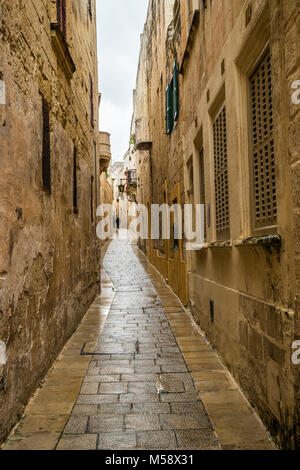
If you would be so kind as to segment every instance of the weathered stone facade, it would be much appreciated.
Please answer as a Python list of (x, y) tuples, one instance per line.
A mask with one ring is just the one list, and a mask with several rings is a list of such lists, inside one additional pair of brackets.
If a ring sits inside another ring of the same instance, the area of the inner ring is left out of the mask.
[(107, 176), (105, 172), (104, 171), (101, 175), (100, 180), (100, 204), (111, 204), (113, 203), (113, 199), (112, 188), (107, 178)]
[(74, 330), (99, 290), (100, 274), (95, 226), (96, 189), (99, 192), (99, 168), (97, 156), (98, 122), (98, 96), (95, 1), (79, 0), (57, 2), (53, 0), (22, 0), (18, 2), (2, 0), (0, 6), (0, 71), (1, 89), (0, 112), (0, 159), (1, 163), (0, 186), (0, 340), (6, 344), (6, 365), (0, 366), (0, 441), (5, 437), (20, 415), (26, 403)]
[[(137, 132), (136, 164), (140, 181), (138, 203), (205, 203), (206, 237), (204, 248), (186, 253), (182, 242), (175, 251), (173, 241), (141, 242), (141, 246), (186, 304), (187, 299), (183, 288), (187, 264), (189, 303), (192, 313), (279, 443), (285, 448), (296, 447), (299, 410), (296, 403), (299, 396), (299, 366), (292, 364), (292, 344), (299, 336), (299, 305), (300, 285), (299, 262), (299, 126), (300, 106), (292, 103), (292, 83), (300, 79), (299, 46), (300, 4), (298, 0), (225, 0), (163, 1), (157, 0), (149, 3), (147, 20), (142, 38), (134, 111), (135, 123), (144, 123)], [(166, 131), (166, 91), (176, 63), (179, 71), (179, 109), (172, 128)], [(265, 142), (254, 155), (257, 128), (261, 132), (258, 142)]]
[(113, 194), (112, 187), (109, 181), (109, 177), (111, 158), (110, 133), (104, 132), (100, 132), (99, 137), (100, 166), (100, 173), (101, 171), (100, 180), (100, 199), (98, 202), (101, 204), (112, 204), (113, 198)]

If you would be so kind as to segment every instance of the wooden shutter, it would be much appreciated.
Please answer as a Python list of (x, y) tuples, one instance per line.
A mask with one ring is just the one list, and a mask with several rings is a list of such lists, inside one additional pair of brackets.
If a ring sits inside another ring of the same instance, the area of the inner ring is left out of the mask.
[(173, 84), (171, 80), (171, 83), (167, 86), (166, 97), (166, 130), (168, 136), (172, 131), (174, 122), (173, 121)]
[(64, 37), (66, 38), (67, 33), (66, 29), (66, 0), (57, 0), (56, 5), (57, 3), (57, 19), (59, 26), (60, 29)]
[(179, 114), (179, 88), (178, 69), (177, 63), (176, 60), (173, 69), (173, 118), (175, 122), (178, 118)]
[(215, 194), (216, 216), (216, 222), (217, 240), (228, 240), (230, 236), (229, 198), (228, 183), (227, 149), (227, 139), (226, 116), (226, 108), (224, 103), (224, 105), (219, 112), (216, 117), (213, 124), (214, 146), (214, 159), (215, 181)]
[(250, 78), (251, 108), (251, 113), (252, 131), (251, 135), (252, 145), (252, 154), (251, 158), (253, 181), (252, 189), (253, 193), (253, 201), (254, 223), (256, 229), (265, 228), (269, 226), (273, 226), (277, 224), (277, 204), (276, 191), (275, 168), (275, 155), (274, 146), (273, 123), (272, 85), (271, 68), (271, 58), (269, 49)]
[(49, 109), (47, 103), (42, 99), (42, 107), (43, 129), (43, 137), (42, 160), (42, 170), (43, 190), (51, 194), (51, 160), (50, 137), (50, 126)]

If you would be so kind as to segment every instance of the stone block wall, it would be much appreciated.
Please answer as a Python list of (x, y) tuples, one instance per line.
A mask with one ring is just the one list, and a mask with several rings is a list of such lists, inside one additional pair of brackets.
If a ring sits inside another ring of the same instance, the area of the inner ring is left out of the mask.
[[(81, 0), (67, 1), (66, 22), (66, 40), (58, 39), (59, 49), (54, 49), (52, 24), (57, 21), (55, 0), (23, 0), (16, 2), (2, 0), (0, 6), (0, 73), (2, 96), (0, 103), (0, 243), (0, 339), (6, 344), (7, 364), (0, 367), (0, 441), (4, 438), (21, 414), (31, 395), (78, 324), (99, 290), (100, 279), (95, 230), (95, 180), (97, 173), (95, 166), (95, 144), (98, 132), (98, 97), (95, 0), (92, 1), (92, 16), (88, 10), (88, 2)], [(42, 99), (47, 103), (49, 109), (50, 131), (51, 193), (44, 191), (42, 174), (43, 130)], [(76, 166), (77, 182), (77, 211), (74, 211), (74, 146), (77, 150)], [(91, 120), (91, 82), (93, 86), (93, 124)], [(70, 76), (70, 66), (75, 66), (77, 70)]]
[[(170, 194), (179, 182), (182, 203), (200, 203), (201, 184), (199, 174), (199, 152), (204, 151), (204, 189), (206, 202), (207, 239), (203, 250), (185, 253), (183, 245), (183, 255), (187, 262), (190, 306), (194, 316), (280, 445), (285, 448), (294, 448), (297, 444), (296, 428), (299, 421), (297, 402), (299, 395), (299, 367), (292, 363), (292, 344), (299, 336), (299, 156), (299, 106), (292, 104), (292, 83), (299, 79), (299, 24), (300, 4), (298, 0), (194, 1), (189, 11), (185, 0), (180, 1), (181, 33), (174, 31), (175, 20), (171, 14), (176, 1), (165, 3), (159, 0), (150, 3), (142, 41), (142, 62), (146, 67), (146, 73), (139, 72), (135, 100), (146, 96), (148, 106), (149, 130), (152, 139), (151, 162), (152, 203), (163, 203), (164, 197), (171, 206)], [(280, 237), (281, 245), (263, 246), (259, 236), (255, 236), (251, 245), (246, 242), (254, 233), (251, 212), (251, 184), (248, 100), (249, 79), (264, 52), (269, 45), (271, 56), (277, 202), (277, 226), (270, 231)], [(230, 226), (230, 235), (226, 245), (218, 244), (216, 227), (213, 122), (219, 108), (225, 101), (226, 109)], [(179, 117), (171, 134), (167, 136), (165, 123), (166, 107), (165, 91), (171, 77), (174, 60), (178, 62), (180, 71), (179, 84)], [(153, 241), (153, 247), (159, 250), (160, 255), (168, 257), (164, 240)], [(144, 177), (141, 162), (138, 172), (143, 183)], [(214, 309), (213, 319), (211, 313), (212, 304)]]
[[(284, 71), (289, 94), (293, 98), (289, 100), (287, 126), (288, 158), (291, 174), (291, 190), (293, 205), (293, 214), (294, 218), (292, 234), (294, 239), (295, 255), (295, 322), (294, 341), (300, 341), (300, 189), (300, 88), (300, 59), (299, 55), (300, 41), (300, 1), (286, 3), (283, 13), (283, 23), (284, 33), (286, 37), (286, 44), (284, 49), (285, 63), (285, 69)], [(296, 423), (295, 427), (296, 443), (298, 449), (300, 446), (300, 365), (294, 364), (293, 371), (295, 383), (296, 406), (295, 419)]]

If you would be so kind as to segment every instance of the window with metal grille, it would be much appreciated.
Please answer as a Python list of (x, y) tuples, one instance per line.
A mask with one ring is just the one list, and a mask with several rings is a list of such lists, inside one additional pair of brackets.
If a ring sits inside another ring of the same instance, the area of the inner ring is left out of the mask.
[(74, 145), (73, 160), (73, 210), (75, 214), (78, 214), (78, 197), (77, 178), (77, 149)]
[(46, 192), (51, 193), (51, 160), (50, 137), (50, 126), (49, 109), (47, 104), (43, 98), (42, 103), (42, 107), (43, 129), (43, 136), (42, 159), (42, 170), (43, 190)]
[(60, 30), (65, 38), (66, 38), (67, 34), (66, 17), (66, 0), (58, 0), (56, 1), (57, 9), (57, 19), (59, 26)]
[(90, 119), (91, 125), (94, 129), (94, 97), (93, 82), (91, 74), (90, 77)]
[(215, 118), (213, 125), (214, 147), (215, 191), (216, 219), (216, 224), (217, 240), (228, 240), (230, 237), (230, 226), (229, 203), (228, 178), (227, 151), (227, 140), (226, 117), (226, 107), (225, 103)]
[(251, 121), (252, 128), (251, 139), (251, 150), (253, 206), (254, 229), (260, 229), (276, 225), (277, 223), (277, 202), (276, 193), (275, 160), (273, 125), (272, 81), (271, 57), (269, 49), (250, 78)]
[(200, 151), (199, 156), (199, 169), (200, 173), (199, 177), (200, 183), (200, 204), (204, 205), (204, 236), (205, 240), (207, 238), (206, 219), (206, 210), (205, 203), (206, 205), (205, 190), (205, 175), (204, 170), (205, 172), (204, 161), (204, 154), (203, 147)]

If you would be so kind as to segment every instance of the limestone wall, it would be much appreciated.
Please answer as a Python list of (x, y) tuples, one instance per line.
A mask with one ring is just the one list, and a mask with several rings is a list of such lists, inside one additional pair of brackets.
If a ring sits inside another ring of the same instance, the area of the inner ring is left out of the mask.
[(104, 171), (101, 175), (100, 180), (100, 204), (112, 204), (113, 202), (113, 193), (112, 188), (107, 179), (106, 173)]
[[(300, 43), (299, 24), (300, 26), (299, 2), (289, 2), (283, 13), (283, 29), (286, 40), (284, 51), (285, 66), (283, 71), (283, 75), (290, 95), (292, 92), (292, 100), (289, 100), (286, 107), (287, 111), (286, 131), (287, 135), (286, 139), (288, 143), (288, 153), (287, 160), (289, 161), (291, 176), (291, 181), (290, 179), (293, 213), (293, 220), (291, 234), (295, 249), (295, 269), (294, 273), (295, 277), (295, 283), (293, 291), (295, 294), (295, 325), (294, 340), (300, 341), (300, 190), (300, 102), (299, 98), (300, 68), (299, 51)], [(295, 393), (297, 401), (295, 414), (297, 447), (300, 448), (300, 365), (294, 365), (293, 369), (295, 384)], [(293, 95), (297, 91), (296, 102)], [(299, 82), (295, 90), (295, 82)]]
[[(0, 5), (0, 79), (5, 85), (5, 100), (0, 100), (0, 277), (0, 339), (7, 345), (7, 365), (0, 367), (0, 442), (21, 415), (24, 406), (70, 336), (98, 292), (99, 282), (95, 230), (95, 148), (98, 126), (98, 95), (95, 9), (96, 1), (92, 0), (92, 18), (88, 11), (88, 2), (84, 0), (67, 1), (67, 37), (64, 52), (55, 51), (51, 37), (51, 23), (56, 21), (56, 2), (52, 0), (22, 0), (18, 2), (3, 0)], [(42, 96), (49, 106), (50, 120), (51, 195), (43, 191), (42, 172)], [(78, 213), (74, 213), (73, 195), (74, 145), (77, 149), (77, 187)], [(90, 87), (91, 78), (93, 83), (94, 107), (94, 122), (91, 126)], [(74, 75), (68, 76), (70, 56), (76, 68)]]
[[(181, 203), (195, 202), (200, 204), (202, 187), (200, 176), (199, 152), (203, 147), (207, 234), (206, 245), (201, 251), (185, 252), (183, 243), (183, 258), (188, 264), (189, 299), (192, 313), (203, 329), (279, 443), (286, 448), (295, 447), (296, 431), (296, 403), (298, 368), (291, 362), (292, 350), (291, 345), (296, 338), (297, 318), (299, 314), (299, 254), (298, 205), (299, 185), (298, 163), (299, 157), (299, 108), (291, 103), (291, 83), (299, 78), (299, 21), (300, 5), (296, 0), (210, 1), (180, 2), (181, 31), (174, 31), (175, 20), (170, 13), (176, 2), (164, 2), (156, 0), (149, 9), (143, 37), (146, 54), (147, 80), (143, 81), (143, 95), (148, 97), (149, 125), (152, 141), (151, 158), (151, 191), (147, 188), (148, 173), (143, 171), (143, 159), (137, 166), (147, 194), (151, 194), (152, 203), (172, 202), (175, 187), (179, 183)], [(253, 236), (251, 217), (251, 174), (249, 162), (249, 141), (248, 80), (269, 43), (272, 67), (272, 88), (277, 202), (278, 206), (276, 234), (281, 237), (281, 247), (262, 245), (256, 236), (250, 245), (245, 241)], [(224, 101), (226, 106), (228, 169), (230, 220), (230, 234), (227, 246), (217, 243), (214, 168), (213, 119)], [(168, 137), (165, 124), (166, 104), (165, 92), (170, 79), (175, 58), (179, 65), (179, 119)], [(151, 243), (165, 261), (176, 258), (177, 254), (172, 252), (172, 245), (161, 240)], [(136, 102), (142, 87), (137, 80)], [(210, 316), (212, 303), (214, 308), (214, 317)]]

